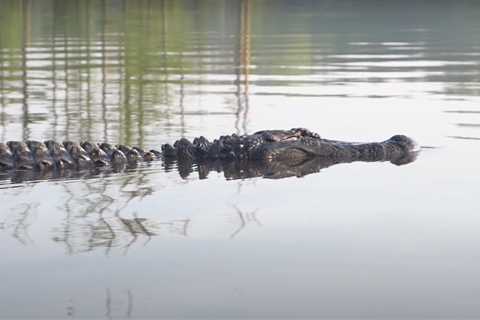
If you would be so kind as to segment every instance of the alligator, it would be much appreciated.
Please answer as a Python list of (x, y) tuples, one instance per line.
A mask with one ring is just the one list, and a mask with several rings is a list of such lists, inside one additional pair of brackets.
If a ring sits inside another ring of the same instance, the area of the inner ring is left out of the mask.
[(288, 130), (264, 130), (248, 135), (230, 135), (222, 136), (211, 142), (202, 136), (190, 141), (184, 138), (177, 140), (173, 145), (165, 144), (161, 146), (161, 151), (153, 150), (146, 151), (141, 148), (122, 145), (112, 145), (107, 143), (77, 142), (68, 141), (60, 143), (51, 140), (43, 142), (35, 141), (10, 141), (6, 143), (0, 143), (0, 171), (12, 173), (16, 176), (28, 176), (27, 172), (31, 172), (31, 177), (41, 177), (46, 175), (54, 177), (68, 176), (75, 172), (96, 171), (101, 170), (117, 172), (144, 163), (161, 160), (165, 163), (166, 168), (176, 161), (181, 176), (186, 177), (195, 164), (202, 178), (207, 176), (209, 171), (224, 171), (227, 178), (247, 178), (260, 176), (274, 178), (280, 178), (290, 176), (302, 176), (335, 164), (359, 161), (369, 162), (378, 161), (389, 161), (398, 166), (414, 161), (417, 154), (416, 145), (412, 139), (403, 135), (396, 135), (382, 142), (358, 143), (332, 140), (321, 138), (318, 134), (303, 128), (295, 128)]

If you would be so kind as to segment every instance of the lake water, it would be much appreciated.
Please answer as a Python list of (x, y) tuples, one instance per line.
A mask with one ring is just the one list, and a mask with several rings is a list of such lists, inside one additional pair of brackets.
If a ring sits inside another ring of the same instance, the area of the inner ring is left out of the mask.
[(480, 317), (480, 231), (479, 173), (480, 143), (480, 3), (473, 1), (414, 2), (352, 1), (119, 1), (1, 0), (0, 5), (0, 140), (39, 139), (111, 141), (158, 148), (162, 143), (202, 135), (212, 138), (223, 134), (252, 133), (261, 129), (306, 127), (329, 139), (378, 142), (400, 132), (414, 138), (423, 149), (416, 162), (397, 167), (389, 163), (357, 163), (338, 165), (301, 178), (231, 180), (213, 171), (203, 180), (195, 170), (185, 177), (175, 167), (166, 170), (160, 162), (123, 173), (55, 180), (0, 176), (0, 317), (109, 317), (195, 317), (199, 318), (228, 317)]

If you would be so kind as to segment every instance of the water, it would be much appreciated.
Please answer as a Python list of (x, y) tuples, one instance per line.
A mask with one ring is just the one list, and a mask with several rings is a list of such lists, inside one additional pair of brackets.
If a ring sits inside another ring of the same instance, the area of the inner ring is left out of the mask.
[(480, 5), (474, 1), (401, 2), (265, 1), (0, 1), (0, 140), (37, 139), (113, 141), (152, 147), (180, 138), (254, 132), (259, 129), (306, 127), (327, 138), (362, 141), (383, 140), (399, 132), (413, 137), (424, 148), (416, 162), (399, 167), (386, 163), (356, 163), (333, 166), (302, 178), (229, 180), (221, 173), (212, 172), (202, 180), (196, 170), (181, 176), (175, 167), (167, 170), (160, 162), (123, 173), (61, 179), (16, 179), (3, 175), (0, 181), (0, 244), (1, 260), (0, 317), (391, 317), (480, 316), (479, 244), (478, 160), (480, 156)]

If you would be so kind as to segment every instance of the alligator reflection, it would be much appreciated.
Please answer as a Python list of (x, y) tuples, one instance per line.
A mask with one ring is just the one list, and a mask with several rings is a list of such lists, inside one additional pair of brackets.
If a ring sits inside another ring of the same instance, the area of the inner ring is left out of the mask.
[[(338, 159), (323, 157), (313, 157), (302, 162), (282, 161), (272, 161), (268, 162), (258, 161), (221, 161), (221, 160), (196, 163), (188, 161), (177, 161), (165, 162), (165, 166), (166, 170), (170, 170), (176, 165), (180, 176), (185, 179), (193, 172), (197, 170), (199, 179), (206, 179), (210, 172), (223, 172), (224, 176), (227, 180), (246, 179), (260, 177), (270, 179), (279, 179), (291, 177), (302, 177), (310, 174), (317, 173), (321, 170), (337, 164), (354, 162), (352, 161), (344, 161)], [(415, 161), (419, 151), (414, 151), (406, 154), (403, 158), (390, 161), (396, 165), (404, 165)]]
[[(150, 163), (143, 164), (136, 168), (128, 168), (128, 170), (107, 168), (97, 168), (94, 170), (83, 170), (79, 171), (73, 170), (64, 170), (60, 171), (56, 170), (45, 171), (31, 170), (16, 170), (0, 173), (0, 181), (10, 179), (12, 183), (20, 183), (30, 181), (80, 179), (86, 181), (90, 178), (108, 177), (113, 174), (120, 174), (124, 172), (134, 173), (136, 171), (143, 174), (138, 177), (145, 177), (144, 168), (150, 168), (157, 169), (160, 162), (163, 166), (163, 170), (167, 172), (173, 171), (176, 167), (181, 178), (186, 179), (192, 173), (196, 171), (199, 179), (206, 179), (210, 172), (223, 172), (227, 180), (256, 178), (257, 177), (272, 179), (278, 179), (292, 177), (301, 177), (308, 175), (337, 164), (354, 162), (351, 160), (345, 160), (327, 157), (313, 157), (303, 161), (236, 161), (216, 160), (200, 162), (195, 162), (191, 160), (182, 160), (182, 161), (166, 159), (163, 162), (157, 161)], [(407, 153), (399, 159), (392, 159), (390, 162), (396, 165), (403, 165), (415, 161), (419, 151), (413, 151)], [(363, 162), (379, 162), (379, 160), (360, 160)]]
[[(0, 172), (0, 181), (10, 179), (12, 183), (20, 183), (30, 181), (80, 179), (86, 181), (90, 178), (108, 177), (113, 174), (120, 174), (123, 172), (132, 172), (136, 169), (141, 172), (146, 168), (158, 168), (157, 163), (163, 164), (163, 170), (167, 172), (173, 171), (176, 167), (181, 178), (185, 179), (197, 170), (199, 179), (206, 179), (210, 172), (214, 171), (219, 173), (222, 172), (227, 180), (239, 179), (246, 179), (260, 177), (271, 179), (278, 179), (292, 177), (302, 177), (306, 175), (318, 172), (322, 169), (327, 168), (340, 163), (348, 163), (359, 160), (346, 160), (341, 158), (319, 157), (313, 157), (306, 160), (300, 161), (236, 161), (216, 160), (200, 162), (195, 162), (192, 160), (174, 160), (166, 159), (163, 161), (155, 161), (151, 163), (142, 164), (138, 168), (126, 168), (128, 170), (108, 168), (97, 168), (94, 170), (47, 170), (43, 171), (33, 170), (14, 170), (6, 172)], [(415, 161), (419, 151), (412, 151), (407, 153), (401, 159), (392, 159), (390, 162), (396, 165), (403, 165)], [(360, 160), (363, 162), (373, 162), (386, 161), (372, 158), (375, 160)], [(146, 173), (142, 173), (139, 177), (144, 177)], [(141, 180), (139, 185), (142, 185)]]
[[(109, 288), (105, 288), (104, 308), (105, 310), (103, 316), (108, 319), (117, 318), (131, 318), (134, 310), (134, 294), (131, 289), (121, 290), (113, 290)], [(71, 298), (67, 301), (66, 310), (66, 317), (71, 318), (77, 317), (77, 312), (82, 312), (83, 310), (78, 309), (73, 298)]]

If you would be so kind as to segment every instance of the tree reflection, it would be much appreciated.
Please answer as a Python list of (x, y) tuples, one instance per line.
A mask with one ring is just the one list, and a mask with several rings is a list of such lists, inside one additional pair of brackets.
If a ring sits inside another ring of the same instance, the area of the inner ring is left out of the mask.
[[(134, 293), (132, 289), (121, 290), (117, 290), (107, 287), (102, 295), (103, 297), (99, 302), (103, 306), (99, 309), (103, 311), (103, 317), (108, 319), (117, 318), (132, 318), (134, 310)], [(65, 308), (66, 312), (66, 317), (71, 318), (77, 317), (77, 313), (81, 314), (85, 311), (75, 305), (75, 301), (71, 298), (67, 300), (67, 304)]]
[[(127, 249), (142, 236), (149, 238), (155, 235), (158, 228), (157, 223), (139, 217), (134, 212), (132, 218), (124, 217), (123, 211), (128, 211), (128, 203), (134, 199), (141, 199), (151, 193), (151, 188), (145, 187), (149, 183), (143, 177), (126, 177), (120, 187), (120, 194), (114, 199), (112, 189), (115, 185), (110, 184), (108, 180), (83, 180), (82, 194), (74, 193), (70, 188), (68, 183), (62, 183), (66, 193), (70, 195), (65, 202), (66, 215), (62, 226), (53, 230), (58, 235), (53, 237), (54, 241), (64, 243), (68, 254), (86, 252), (104, 248), (107, 256), (114, 247), (123, 247)], [(133, 188), (137, 191), (125, 191), (126, 188)], [(71, 204), (74, 199), (78, 203)], [(119, 204), (122, 200), (123, 204)]]
[[(205, 2), (183, 1), (39, 0), (5, 0), (0, 3), (0, 94), (2, 135), (28, 138), (31, 134), (77, 140), (92, 139), (144, 145), (146, 139), (159, 134), (152, 128), (162, 128), (161, 134), (178, 136), (189, 135), (188, 129), (198, 124), (198, 118), (216, 112), (225, 116), (238, 133), (248, 132), (249, 102), (251, 73), (254, 69), (255, 76), (255, 86), (261, 88), (265, 85), (275, 88), (275, 92), (260, 91), (255, 94), (302, 96), (301, 92), (284, 92), (285, 87), (303, 85), (315, 86), (399, 80), (394, 74), (400, 71), (409, 76), (406, 81), (442, 82), (446, 85), (438, 93), (454, 96), (477, 96), (479, 72), (470, 66), (478, 64), (478, 36), (472, 33), (471, 38), (451, 35), (452, 43), (439, 42), (442, 48), (428, 47), (423, 33), (393, 34), (371, 29), (372, 4), (346, 6), (323, 2), (254, 1), (250, 0)], [(400, 69), (383, 64), (388, 63), (405, 63), (414, 60), (419, 54), (436, 63), (446, 59), (459, 65), (435, 67), (408, 65)], [(415, 4), (418, 21), (451, 34), (455, 31), (438, 24), (424, 4)], [(201, 97), (212, 92), (225, 99), (226, 105), (208, 106), (208, 113), (201, 109)], [(412, 27), (411, 18), (403, 20), (391, 19), (386, 24), (394, 30), (404, 30)], [(348, 14), (353, 10), (364, 16), (365, 23), (359, 24), (341, 15)], [(382, 7), (382, 20), (394, 16), (396, 4)], [(313, 97), (348, 97), (350, 94), (302, 94)], [(461, 19), (462, 27), (474, 31), (475, 25), (471, 19)], [(404, 47), (382, 45), (385, 41), (405, 43)], [(289, 80), (288, 75), (312, 75), (316, 78), (306, 77)], [(432, 33), (432, 42), (446, 39)], [(405, 57), (390, 54), (399, 48)], [(386, 97), (371, 91), (369, 97)], [(458, 10), (466, 10), (463, 3), (458, 3)], [(419, 76), (411, 77), (410, 72), (421, 72)], [(358, 72), (367, 73), (367, 77), (358, 77)], [(380, 76), (392, 72), (391, 78)], [(363, 67), (353, 69), (352, 63)], [(335, 34), (327, 30), (340, 30)]]
[[(188, 126), (185, 110), (187, 94), (202, 86), (201, 78), (204, 73), (204, 48), (208, 48), (210, 40), (191, 33), (197, 28), (203, 29), (208, 26), (202, 15), (213, 8), (207, 4), (194, 5), (188, 1), (183, 2), (163, 1), (128, 1), (114, 2), (102, 0), (80, 2), (74, 1), (44, 0), (34, 3), (28, 0), (8, 1), (0, 2), (0, 9), (3, 13), (0, 22), (0, 91), (2, 110), (2, 130), (10, 129), (4, 118), (17, 107), (16, 97), (21, 95), (22, 139), (28, 139), (31, 131), (42, 132), (47, 136), (78, 140), (85, 139), (106, 139), (143, 146), (147, 128), (153, 124), (171, 128), (180, 128), (179, 135), (185, 134)], [(234, 114), (237, 127), (240, 116), (243, 120), (243, 132), (248, 111), (248, 74), (250, 55), (250, 1), (241, 1), (241, 11), (227, 10), (230, 20), (239, 21), (239, 30), (227, 29), (224, 40), (227, 47), (237, 45), (229, 40), (229, 33), (239, 34), (239, 47), (232, 53), (240, 58), (234, 61), (233, 68), (243, 74), (235, 82), (239, 89), (233, 93), (239, 101), (238, 109)], [(41, 11), (50, 19), (35, 19)], [(39, 90), (46, 94), (42, 101), (36, 95)], [(53, 116), (52, 123), (46, 119), (47, 113)], [(197, 56), (190, 54), (194, 50), (199, 51)], [(37, 115), (42, 117), (31, 117), (32, 111)], [(173, 101), (179, 101), (178, 105), (173, 105)], [(216, 9), (221, 14), (221, 7)]]
[[(238, 55), (236, 71), (236, 83), (237, 91), (236, 89), (237, 105), (235, 127), (238, 134), (248, 134), (247, 123), (249, 108), (249, 79), (250, 57), (251, 52), (250, 50), (251, 16), (251, 7), (250, 0), (245, 0), (240, 2), (241, 7), (239, 11), (241, 16), (239, 29), (239, 43), (238, 50), (234, 50)], [(242, 121), (241, 130), (240, 128), (240, 124)]]
[(238, 228), (230, 235), (230, 238), (235, 238), (249, 223), (253, 222), (258, 226), (262, 226), (262, 225), (258, 219), (257, 216), (258, 209), (254, 210), (250, 212), (245, 212), (239, 209), (237, 205), (232, 205), (235, 211), (238, 216), (239, 220)]
[(32, 218), (39, 204), (25, 203), (26, 204), (21, 204), (12, 209), (6, 217), (6, 220), (0, 223), (0, 228), (10, 233), (13, 238), (23, 245), (29, 245), (34, 243), (29, 234), (29, 229), (32, 223), (33, 223)]

